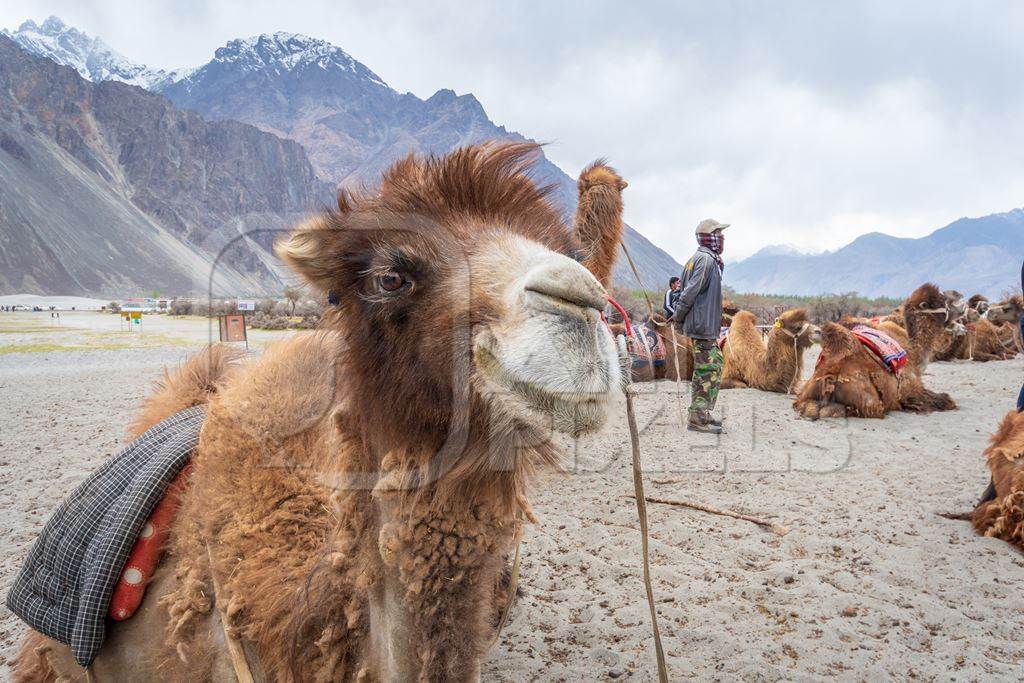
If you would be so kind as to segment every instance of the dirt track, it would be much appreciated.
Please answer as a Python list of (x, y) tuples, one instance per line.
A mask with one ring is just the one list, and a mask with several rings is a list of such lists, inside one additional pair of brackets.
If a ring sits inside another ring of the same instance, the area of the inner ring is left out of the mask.
[[(1019, 680), (1024, 660), (1024, 556), (1001, 542), (974, 536), (967, 523), (943, 519), (935, 511), (968, 511), (988, 481), (980, 454), (999, 417), (1012, 406), (1024, 371), (1024, 362), (936, 364), (926, 378), (931, 387), (953, 393), (962, 409), (925, 417), (897, 414), (885, 420), (811, 423), (797, 420), (787, 397), (748, 390), (725, 392), (721, 400), (729, 432), (719, 440), (679, 430), (673, 382), (660, 382), (637, 400), (649, 495), (690, 500), (768, 517), (793, 529), (781, 538), (748, 523), (664, 505), (651, 505), (653, 571), (663, 634), (673, 678), (870, 680), (888, 677), (933, 680)], [(639, 540), (631, 494), (628, 440), (623, 419), (608, 431), (568, 451), (569, 476), (548, 478), (533, 498), (540, 525), (526, 529), (522, 575), (524, 595), (484, 668), (485, 680), (654, 678), (653, 656), (639, 563)], [(204, 323), (151, 318), (142, 337), (122, 337), (113, 316), (65, 314), (64, 329), (51, 329), (46, 313), (0, 316), (0, 511), (0, 588), (5, 594), (35, 534), (59, 501), (120, 444), (124, 420), (164, 365), (174, 365), (208, 337)], [(23, 626), (4, 608), (0, 608), (0, 654), (9, 659)], [(256, 347), (275, 335), (255, 335)]]

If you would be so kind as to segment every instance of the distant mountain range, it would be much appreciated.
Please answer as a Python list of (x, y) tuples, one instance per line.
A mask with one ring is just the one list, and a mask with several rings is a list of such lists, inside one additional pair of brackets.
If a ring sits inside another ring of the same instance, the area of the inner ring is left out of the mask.
[(727, 284), (738, 292), (749, 292), (804, 295), (855, 292), (868, 296), (903, 297), (925, 281), (933, 281), (945, 288), (955, 289), (967, 294), (981, 293), (991, 297), (1000, 295), (1009, 287), (1020, 288), (1021, 265), (1024, 260), (1024, 208), (978, 218), (962, 218), (922, 238), (898, 238), (876, 232), (863, 235), (837, 251), (810, 255), (800, 253), (788, 247), (767, 247), (747, 259), (728, 266), (726, 272)]
[[(442, 153), (458, 146), (490, 139), (526, 139), (491, 122), (475, 97), (442, 90), (425, 100), (395, 91), (369, 69), (332, 44), (297, 34), (280, 33), (230, 41), (203, 67), (166, 72), (135, 63), (53, 16), (40, 25), (27, 21), (15, 31), (2, 33), (23, 49), (76, 71), (30, 67), (5, 44), (0, 59), (32, 73), (45, 108), (0, 118), (10, 139), (22, 150), (45, 148), (48, 168), (61, 168), (89, 191), (117, 195), (117, 212), (105, 205), (89, 222), (96, 225), (115, 223), (122, 242), (134, 234), (138, 252), (148, 248), (137, 223), (172, 235), (197, 254), (179, 255), (176, 267), (184, 268), (192, 257), (209, 260), (208, 248), (259, 223), (270, 230), (279, 229), (296, 213), (315, 209), (333, 185), (373, 185), (387, 166), (412, 151)], [(123, 259), (102, 259), (110, 241), (105, 234), (80, 250), (94, 252), (88, 259), (72, 250), (55, 249), (49, 259), (80, 274), (51, 280), (50, 271), (0, 276), (0, 291), (124, 294), (129, 286), (176, 292), (181, 277), (157, 276), (141, 253), (132, 272), (84, 277), (90, 268), (118, 268)], [(0, 227), (0, 240), (10, 244), (26, 239), (37, 244), (30, 251), (39, 257), (49, 240), (57, 239), (42, 222), (54, 220), (46, 200), (47, 181), (37, 166), (33, 175), (17, 164), (17, 156), (0, 143), (0, 175), (13, 188), (6, 193), (6, 212), (23, 212), (14, 223)], [(275, 262), (265, 250), (270, 238), (240, 239), (231, 252), (229, 265), (238, 270), (225, 280), (225, 286), (252, 287), (262, 293), (281, 288)], [(198, 167), (181, 166), (181, 148), (236, 170), (231, 179), (249, 190), (233, 199), (211, 197), (192, 184)], [(654, 285), (680, 270), (680, 264), (629, 227), (625, 239), (645, 281)], [(576, 182), (545, 158), (536, 167), (537, 180), (556, 185), (556, 198), (568, 216), (575, 210)], [(68, 159), (54, 153), (54, 146), (67, 153), (66, 129), (82, 139), (71, 157), (98, 178), (81, 175), (82, 169), (67, 170)], [(92, 99), (125, 97), (125, 107), (109, 106), (110, 121), (91, 121)], [(10, 80), (0, 85), (14, 95), (11, 113), (26, 109), (15, 73), (8, 69)], [(620, 263), (615, 279), (630, 289), (637, 285), (625, 263)], [(222, 146), (228, 130), (252, 143)], [(159, 93), (167, 99), (107, 81), (120, 81)], [(154, 132), (162, 145), (152, 150)], [(252, 167), (253, 178), (238, 177)], [(276, 193), (287, 185), (286, 200)], [(210, 201), (221, 211), (208, 210)], [(118, 211), (132, 218), (115, 218)]]

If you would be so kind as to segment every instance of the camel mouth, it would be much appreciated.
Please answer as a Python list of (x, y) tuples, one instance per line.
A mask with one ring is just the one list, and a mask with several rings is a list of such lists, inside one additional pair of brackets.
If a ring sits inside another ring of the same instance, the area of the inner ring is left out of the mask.
[[(522, 370), (501, 359), (493, 344), (477, 342), (474, 346), (476, 388), (491, 406), (512, 420), (577, 436), (593, 433), (603, 427), (612, 411), (614, 388), (618, 386), (618, 360), (614, 353), (603, 359), (601, 353), (580, 371), (591, 376), (596, 375), (602, 378), (595, 383), (603, 385), (595, 388), (593, 376), (588, 387), (561, 382), (556, 384), (525, 377)], [(553, 358), (561, 358), (555, 349), (551, 349)]]

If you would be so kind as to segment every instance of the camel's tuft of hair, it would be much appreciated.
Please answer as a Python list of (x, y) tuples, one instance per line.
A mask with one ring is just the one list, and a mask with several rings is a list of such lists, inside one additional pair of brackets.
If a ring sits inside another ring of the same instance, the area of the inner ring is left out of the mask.
[(128, 440), (133, 440), (157, 423), (185, 409), (207, 403), (210, 398), (227, 379), (245, 355), (245, 351), (223, 344), (215, 344), (192, 356), (181, 366), (171, 371), (165, 370), (162, 378), (157, 381), (153, 391), (143, 402), (139, 412), (127, 428)]
[(984, 535), (1003, 539), (1024, 550), (1024, 414), (1013, 411), (1004, 417), (984, 454), (991, 473), (990, 495), (979, 503), (972, 515), (972, 523), (977, 532)]
[(327, 292), (335, 282), (340, 266), (352, 260), (354, 248), (353, 242), (374, 240), (374, 232), (393, 229), (445, 239), (445, 231), (473, 229), (489, 224), (513, 229), (533, 239), (568, 252), (571, 238), (559, 211), (550, 202), (554, 185), (538, 186), (530, 173), (541, 156), (541, 146), (532, 142), (489, 142), (460, 148), (445, 155), (408, 156), (398, 161), (385, 172), (378, 189), (339, 193), (337, 210), (324, 212), (303, 224), (275, 244), (275, 254), (316, 288)]
[(583, 257), (583, 265), (589, 269), (604, 287), (609, 287), (624, 229), (621, 218), (623, 205), (621, 193), (627, 184), (612, 167), (608, 166), (603, 159), (594, 162), (581, 173), (578, 183), (579, 197), (574, 223), (575, 234)]

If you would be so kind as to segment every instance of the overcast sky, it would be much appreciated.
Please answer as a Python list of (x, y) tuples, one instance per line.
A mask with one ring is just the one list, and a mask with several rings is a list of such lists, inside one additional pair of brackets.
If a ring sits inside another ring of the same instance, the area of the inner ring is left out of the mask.
[(706, 216), (733, 223), (725, 255), (735, 260), (769, 244), (789, 243), (808, 251), (836, 248), (862, 233), (877, 230), (903, 236), (920, 236), (959, 217), (1001, 212), (1024, 205), (1024, 3), (979, 0), (875, 2), (507, 2), (269, 1), (3, 0), (0, 24), (12, 29), (29, 17), (39, 22), (54, 13), (136, 61), (163, 68), (199, 65), (230, 38), (282, 30), (330, 39), (398, 89), (426, 97), (442, 87), (476, 95), (494, 122), (551, 144), (546, 153), (572, 176), (593, 157), (607, 156), (628, 178), (626, 220), (681, 261), (693, 250), (692, 228)]

